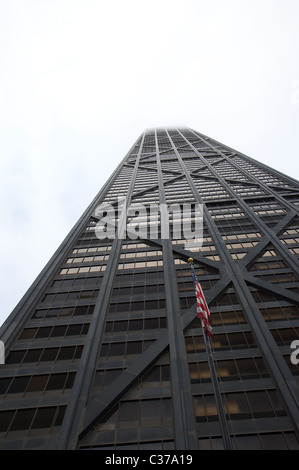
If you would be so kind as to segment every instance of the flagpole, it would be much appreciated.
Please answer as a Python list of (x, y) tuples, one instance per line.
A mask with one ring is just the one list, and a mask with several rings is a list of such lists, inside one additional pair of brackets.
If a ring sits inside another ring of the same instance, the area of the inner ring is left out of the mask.
[[(211, 377), (212, 386), (214, 394), (219, 421), (220, 426), (225, 450), (233, 450), (233, 448), (226, 418), (222, 399), (218, 381), (216, 372), (215, 365), (210, 342), (210, 339), (206, 333), (205, 325), (201, 317), (201, 324), (204, 341), (207, 354), (208, 363)], [(196, 280), (196, 277), (194, 269), (193, 258), (189, 258), (188, 261), (195, 278)]]

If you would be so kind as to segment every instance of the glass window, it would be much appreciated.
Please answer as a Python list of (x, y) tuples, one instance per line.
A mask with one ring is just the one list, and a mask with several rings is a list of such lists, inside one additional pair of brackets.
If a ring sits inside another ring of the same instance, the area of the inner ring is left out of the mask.
[(65, 373), (61, 373), (63, 374), (53, 374), (51, 375), (47, 384), (46, 390), (61, 390), (64, 388), (64, 384), (66, 379), (67, 374)]
[(142, 400), (141, 403), (141, 420), (150, 420), (159, 419), (161, 416), (161, 403), (160, 399), (155, 399), (153, 400)]
[(101, 348), (100, 357), (106, 357), (108, 353), (109, 349), (109, 344), (105, 343), (106, 344), (102, 344)]
[(71, 347), (66, 347), (60, 348), (58, 355), (57, 360), (69, 360), (73, 359), (75, 348), (74, 346), (69, 346)]
[(126, 351), (128, 355), (133, 354), (140, 354), (142, 351), (142, 342), (140, 341), (132, 341), (127, 343), (127, 349)]
[(57, 317), (59, 315), (60, 309), (50, 309), (46, 311), (46, 317), (49, 318)]
[(129, 401), (127, 402), (121, 402), (119, 412), (119, 421), (128, 421), (128, 422), (132, 421), (139, 420), (139, 401)]
[(110, 345), (109, 354), (112, 356), (124, 355), (125, 353), (125, 349), (126, 343), (122, 342), (124, 343), (111, 343)]
[(11, 410), (7, 411), (4, 411), (0, 412), (0, 432), (6, 432), (14, 416), (15, 412), (15, 410)]
[(80, 324), (76, 325), (70, 325), (68, 328), (66, 326), (64, 327), (68, 329), (67, 330), (65, 334), (67, 335), (65, 336), (73, 336), (78, 335), (78, 337), (81, 333), (82, 327), (82, 325)]
[(46, 350), (45, 348), (41, 356), (40, 360), (43, 361), (53, 361), (56, 359), (57, 353), (59, 349), (60, 348), (47, 348)]
[(236, 444), (236, 448), (239, 450), (261, 450), (261, 446), (257, 435), (251, 435), (253, 436), (248, 435), (250, 436), (236, 436), (235, 435), (234, 440)]
[(119, 375), (122, 371), (122, 369), (114, 369), (110, 370), (106, 370), (103, 381), (103, 385), (107, 386), (108, 385), (114, 381), (116, 377), (120, 376)]
[(129, 321), (118, 321), (114, 322), (113, 330), (114, 332), (125, 331), (127, 330), (128, 322)]
[(8, 391), (8, 393), (22, 393), (25, 391), (30, 379), (30, 376), (27, 376), (23, 377), (15, 377)]
[(16, 414), (10, 427), (10, 431), (23, 430), (29, 429), (36, 410), (34, 409), (23, 409), (21, 410), (17, 410)]
[(63, 302), (65, 301), (67, 297), (67, 293), (58, 293), (55, 297), (55, 302)]
[(32, 392), (43, 391), (47, 382), (49, 376), (47, 375), (34, 375), (36, 376), (32, 376), (29, 384), (27, 390), (27, 392)]
[(194, 410), (197, 422), (198, 421), (205, 421), (205, 410), (204, 405), (203, 396), (197, 396), (193, 398), (194, 406)]
[(38, 362), (39, 359), (41, 355), (42, 351), (42, 349), (31, 349), (33, 350), (28, 350), (25, 356), (24, 361), (25, 362)]
[(51, 337), (56, 336), (64, 336), (67, 326), (65, 325), (61, 325), (57, 326), (54, 326), (51, 335)]
[(224, 401), (227, 407), (227, 411), (230, 415), (230, 419), (239, 419), (243, 418), (244, 419), (249, 418), (251, 417), (248, 403), (246, 399), (246, 395), (243, 393), (228, 393), (224, 395), (226, 396)]
[(155, 329), (159, 328), (159, 318), (153, 318), (149, 319), (145, 319), (144, 329)]
[(171, 398), (163, 398), (162, 400), (162, 404), (163, 416), (164, 420), (168, 420), (172, 418), (172, 402)]
[(65, 385), (65, 389), (67, 389), (72, 388), (75, 378), (76, 374), (75, 372), (70, 372), (68, 375)]
[(47, 407), (43, 408), (38, 408), (32, 425), (32, 429), (47, 428), (51, 427), (56, 411), (56, 407)]
[(12, 380), (11, 378), (1, 378), (0, 381), (0, 394), (5, 394)]
[(263, 450), (288, 450), (288, 448), (286, 444), (282, 433), (280, 434), (270, 434), (260, 435), (260, 440), (262, 447)]
[(143, 329), (143, 320), (141, 319), (137, 320), (130, 320), (129, 325), (129, 329), (130, 331), (134, 331)]
[(79, 306), (74, 309), (75, 308), (70, 308), (71, 312), (72, 315), (73, 311), (75, 316), (87, 315), (89, 308), (88, 306)]
[[(132, 302), (131, 307), (131, 311), (134, 311), (143, 310), (144, 306), (144, 302)], [(148, 301), (147, 303), (147, 308), (148, 306)]]
[(25, 328), (21, 334), (19, 338), (20, 340), (23, 339), (33, 339), (37, 330), (36, 328)]
[(36, 335), (36, 338), (45, 338), (49, 337), (50, 333), (51, 333), (52, 327), (41, 327), (43, 328), (39, 328)]
[(252, 412), (255, 417), (262, 416), (266, 417), (268, 416), (272, 416), (273, 414), (272, 406), (268, 397), (266, 391), (250, 391), (246, 393), (250, 408), (251, 408)]
[(60, 316), (66, 317), (68, 316), (72, 316), (74, 311), (74, 307), (65, 307), (67, 308), (62, 308), (60, 312)]

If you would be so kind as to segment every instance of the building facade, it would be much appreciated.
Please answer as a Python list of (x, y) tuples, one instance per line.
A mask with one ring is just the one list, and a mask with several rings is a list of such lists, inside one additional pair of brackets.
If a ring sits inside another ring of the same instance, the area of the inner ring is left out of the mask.
[(298, 351), (299, 301), (299, 182), (189, 128), (148, 129), (141, 135), (1, 328), (0, 337), (5, 346), (5, 364), (0, 365), (0, 449), (125, 449), (182, 450), (223, 449), (224, 445), (200, 323), (196, 315), (196, 301), (188, 258), (193, 257), (196, 275), (203, 289), (211, 314), (213, 356), (231, 443), (234, 449), (299, 449), (299, 414)]

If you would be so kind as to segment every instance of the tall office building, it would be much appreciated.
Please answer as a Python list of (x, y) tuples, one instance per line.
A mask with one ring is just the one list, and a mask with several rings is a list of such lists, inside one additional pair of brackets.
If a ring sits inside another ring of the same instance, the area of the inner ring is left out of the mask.
[(195, 271), (209, 305), (214, 336), (211, 341), (222, 402), (233, 449), (299, 449), (298, 369), (299, 283), (298, 277), (299, 237), (299, 186), (298, 182), (206, 136), (187, 128), (177, 129), (148, 129), (139, 138), (1, 328), (0, 337), (6, 348), (5, 364), (0, 366), (0, 449), (139, 449), (166, 450), (223, 449), (224, 441), (201, 326), (196, 315), (196, 299), (188, 258), (193, 257)]

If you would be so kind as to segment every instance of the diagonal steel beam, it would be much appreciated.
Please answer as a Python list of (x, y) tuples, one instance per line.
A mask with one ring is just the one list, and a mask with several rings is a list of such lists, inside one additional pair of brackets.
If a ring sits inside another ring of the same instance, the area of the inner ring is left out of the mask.
[(277, 297), (278, 296), (295, 304), (299, 306), (299, 295), (285, 288), (281, 287), (281, 284), (272, 284), (268, 282), (249, 273), (244, 273), (243, 278), (246, 282), (251, 284), (260, 289)]
[[(262, 254), (265, 249), (271, 242), (267, 237), (263, 236), (256, 246), (254, 248), (250, 249), (246, 256), (242, 259), (237, 262), (241, 267), (248, 268), (250, 264)], [(285, 229), (296, 216), (295, 212), (290, 212), (286, 214), (286, 215), (272, 230), (277, 236)]]
[[(169, 335), (166, 329), (151, 346), (134, 361), (132, 361), (124, 371), (102, 392), (88, 404), (84, 411), (84, 415), (82, 423), (82, 427), (79, 433), (79, 439), (81, 439), (103, 418), (116, 404), (140, 379), (155, 363), (169, 346)], [(232, 280), (226, 277), (221, 279), (210, 289), (205, 293), (206, 301), (209, 304), (222, 294), (226, 290)], [(197, 319), (195, 309), (193, 306), (182, 316), (183, 329), (184, 331), (192, 325)]]

